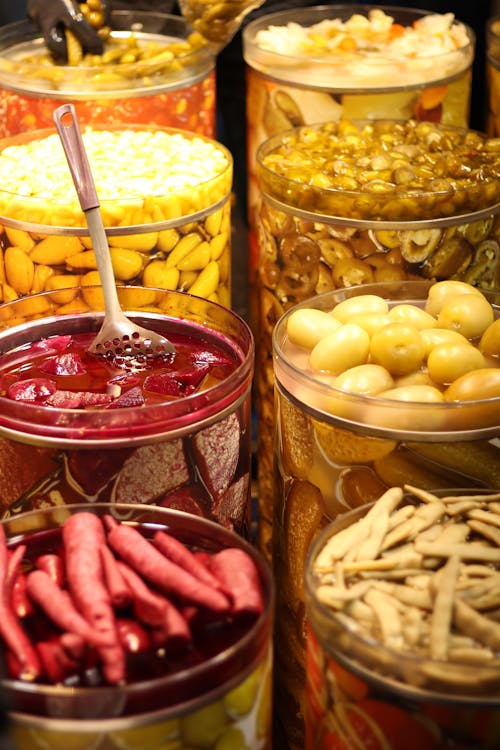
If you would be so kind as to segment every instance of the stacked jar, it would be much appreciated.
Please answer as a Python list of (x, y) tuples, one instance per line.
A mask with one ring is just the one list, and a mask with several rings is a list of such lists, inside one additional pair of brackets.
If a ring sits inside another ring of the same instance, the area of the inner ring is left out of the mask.
[(67, 65), (55, 65), (41, 37), (31, 23), (23, 21), (7, 25), (0, 32), (0, 100), (3, 114), (0, 132), (1, 137), (53, 126), (52, 112), (59, 104), (69, 101), (74, 103), (80, 123), (112, 126), (127, 123), (180, 128), (215, 138), (215, 50), (198, 34), (194, 33), (184, 19), (170, 15), (136, 11), (112, 11), (110, 18), (109, 34), (103, 55), (74, 56)]
[[(276, 632), (276, 712), (291, 748), (303, 748), (306, 683), (306, 674), (311, 674), (311, 696), (326, 706), (336, 687), (329, 682), (328, 695), (316, 681), (318, 665), (314, 643), (310, 645), (311, 663), (305, 662), (309, 641), (303, 582), (306, 559), (311, 543), (328, 524), (377, 499), (394, 487), (417, 487), (429, 502), (425, 516), (441, 506), (432, 500), (435, 493), (456, 496), (456, 488), (468, 488), (469, 496), (500, 487), (500, 451), (498, 445), (500, 390), (500, 343), (499, 296), (458, 280), (435, 282), (394, 280), (326, 292), (290, 309), (277, 323), (273, 337), (276, 401), (274, 506), (272, 519), (273, 563), (277, 587)], [(337, 642), (337, 662), (352, 657), (347, 635)], [(407, 566), (403, 561), (387, 576), (396, 584)], [(401, 661), (403, 679), (420, 680)], [(372, 526), (377, 536), (389, 528), (383, 521)], [(312, 605), (316, 635), (320, 605)], [(385, 574), (391, 566), (391, 557), (380, 564)], [(337, 571), (333, 562), (326, 571), (332, 580)], [(409, 553), (408, 566), (413, 566), (409, 544), (401, 553)], [(375, 665), (387, 676), (388, 663)], [(356, 571), (358, 556), (347, 556)], [(387, 743), (392, 750), (407, 746)], [(315, 720), (311, 714), (310, 730), (314, 732)], [(382, 660), (386, 657), (374, 647)]]
[(500, 159), (497, 141), (475, 132), (427, 122), (382, 120), (369, 121), (341, 121), (301, 127), (270, 138), (258, 149), (257, 174), (260, 192), (257, 219), (259, 257), (255, 282), (257, 368), (255, 381), (259, 426), (259, 489), (261, 545), (270, 552), (273, 514), (272, 471), (272, 439), (274, 423), (272, 337), (275, 324), (285, 311), (313, 295), (341, 288), (381, 281), (399, 282), (422, 277), (431, 280), (460, 279), (483, 289), (500, 289), (500, 255), (498, 213), (500, 190)]

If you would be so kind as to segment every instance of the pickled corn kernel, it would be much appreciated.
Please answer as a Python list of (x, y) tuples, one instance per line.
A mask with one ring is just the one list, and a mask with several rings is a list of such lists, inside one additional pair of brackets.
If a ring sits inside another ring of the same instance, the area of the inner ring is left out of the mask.
[[(464, 214), (495, 205), (500, 201), (500, 141), (474, 131), (449, 127), (428, 122), (384, 120), (360, 122), (344, 120), (301, 127), (265, 142), (258, 151), (257, 176), (262, 192), (288, 205), (332, 216), (366, 220), (407, 221), (446, 217)], [(406, 177), (402, 183), (399, 178), (402, 158), (405, 162)]]
[[(230, 194), (232, 175), (232, 161), (229, 152), (217, 142), (194, 135), (190, 137), (175, 131), (125, 129), (109, 131), (87, 128), (82, 135), (90, 160), (106, 226), (126, 226), (151, 223), (151, 209), (156, 206), (163, 217), (180, 218), (215, 205)], [(87, 226), (79, 204), (59, 136), (52, 134), (46, 137), (32, 140), (24, 144), (6, 146), (0, 154), (0, 213), (12, 219), (56, 226)], [(151, 233), (151, 247), (158, 237)], [(45, 257), (39, 261), (51, 264)], [(127, 246), (121, 237), (120, 246)], [(52, 165), (50, 171), (45, 168), (46, 164)], [(133, 243), (129, 249), (136, 249)]]

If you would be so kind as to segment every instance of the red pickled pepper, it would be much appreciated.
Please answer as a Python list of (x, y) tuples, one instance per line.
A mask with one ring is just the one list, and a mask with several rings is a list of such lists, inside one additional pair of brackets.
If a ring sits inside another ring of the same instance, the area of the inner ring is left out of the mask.
[(112, 519), (111, 527), (108, 532), (108, 542), (115, 552), (127, 563), (161, 590), (187, 601), (206, 608), (214, 612), (221, 613), (229, 612), (230, 602), (222, 592), (205, 584), (168, 559), (133, 527), (118, 524)]
[(19, 620), (12, 610), (10, 600), (10, 588), (8, 584), (8, 550), (4, 526), (0, 523), (0, 634), (3, 638), (8, 648), (12, 653), (15, 661), (18, 666), (18, 672), (16, 676), (23, 680), (34, 681), (39, 677), (42, 671), (42, 666), (36, 650), (20, 624)]
[(102, 560), (100, 548), (105, 542), (105, 533), (100, 519), (92, 513), (80, 512), (69, 517), (63, 526), (62, 532), (65, 549), (65, 564), (68, 586), (77, 608), (90, 625), (102, 634), (110, 634), (113, 645), (98, 648), (103, 664), (103, 673), (108, 682), (115, 684), (125, 680), (126, 673), (125, 654), (118, 637), (115, 617), (109, 593), (104, 582)]

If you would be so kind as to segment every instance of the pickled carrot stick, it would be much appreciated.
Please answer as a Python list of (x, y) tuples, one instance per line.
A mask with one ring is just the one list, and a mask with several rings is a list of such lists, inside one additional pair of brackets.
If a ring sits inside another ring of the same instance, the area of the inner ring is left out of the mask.
[(104, 636), (109, 636), (113, 645), (97, 648), (103, 663), (103, 674), (109, 683), (114, 684), (125, 680), (126, 674), (125, 654), (118, 637), (115, 618), (110, 597), (104, 582), (102, 560), (100, 548), (105, 542), (104, 528), (100, 520), (95, 514), (88, 512), (78, 512), (68, 518), (62, 528), (62, 533), (65, 550), (65, 564), (67, 581), (71, 595), (78, 610), (94, 629)]
[(164, 622), (166, 607), (165, 598), (157, 593), (153, 592), (136, 572), (126, 564), (118, 560), (118, 567), (123, 578), (129, 587), (133, 603), (134, 611), (138, 619), (147, 624), (153, 626), (159, 626)]
[(92, 645), (109, 646), (113, 645), (113, 637), (111, 632), (101, 632), (93, 629), (87, 621), (78, 611), (74, 605), (71, 597), (68, 592), (60, 588), (55, 584), (47, 573), (41, 570), (32, 570), (27, 577), (27, 590), (32, 601), (38, 605), (58, 628), (79, 635)]
[(37, 642), (36, 647), (42, 663), (44, 671), (51, 684), (57, 684), (62, 682), (67, 676), (76, 671), (78, 663), (64, 648), (57, 636), (49, 640)]
[(221, 584), (217, 579), (207, 568), (191, 551), (191, 550), (175, 537), (163, 531), (157, 531), (153, 537), (153, 542), (156, 548), (165, 556), (201, 581), (217, 589), (221, 589)]
[(33, 607), (27, 594), (26, 589), (26, 575), (20, 568), (26, 549), (26, 545), (18, 545), (8, 557), (7, 576), (6, 585), (8, 589), (11, 606), (13, 611), (16, 616), (22, 619), (33, 613)]
[(260, 580), (258, 571), (251, 557), (243, 550), (239, 548), (225, 548), (212, 556), (211, 565), (211, 570), (219, 579), (223, 585), (225, 590), (229, 591), (232, 602), (231, 613), (235, 616), (258, 616), (264, 611), (264, 605)]
[(39, 677), (42, 671), (42, 665), (38, 654), (13, 611), (10, 602), (10, 592), (7, 584), (8, 562), (8, 550), (4, 526), (0, 523), (0, 635), (3, 639), (7, 647), (12, 653), (15, 661), (18, 665), (18, 672), (14, 676), (25, 681), (34, 681)]
[(103, 566), (104, 580), (110, 595), (113, 606), (119, 608), (126, 606), (131, 603), (131, 594), (130, 589), (121, 572), (116, 559), (107, 544), (103, 544), (100, 549)]
[(65, 579), (65, 575), (63, 559), (59, 554), (53, 553), (46, 553), (37, 557), (35, 561), (35, 566), (39, 569), (45, 571), (58, 586), (63, 586)]
[(138, 531), (132, 527), (121, 524), (113, 527), (108, 533), (108, 542), (115, 552), (127, 563), (162, 591), (172, 594), (182, 600), (200, 605), (214, 612), (225, 613), (229, 611), (230, 605), (228, 598), (220, 591), (212, 588), (200, 581), (164, 556)]
[(22, 544), (16, 547), (8, 556), (6, 585), (12, 587), (20, 568), (26, 549), (26, 545)]

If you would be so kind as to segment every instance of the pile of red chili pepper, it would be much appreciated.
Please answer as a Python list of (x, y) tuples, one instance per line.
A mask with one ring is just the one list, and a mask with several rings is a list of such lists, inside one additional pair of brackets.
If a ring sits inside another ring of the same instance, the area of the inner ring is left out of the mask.
[[(193, 550), (166, 530), (156, 529), (149, 538), (142, 533), (141, 527), (118, 521), (110, 514), (100, 518), (95, 513), (81, 511), (69, 516), (48, 548), (33, 550), (26, 541), (10, 548), (3, 527), (0, 523), (0, 635), (4, 644), (8, 673), (11, 678), (41, 683), (91, 686), (124, 684), (144, 679), (144, 657), (147, 662), (147, 677), (161, 676), (184, 666), (196, 664), (236, 640), (263, 611), (263, 594), (259, 574), (253, 560), (242, 548), (230, 547), (211, 552)], [(215, 639), (204, 636), (208, 622)]]

